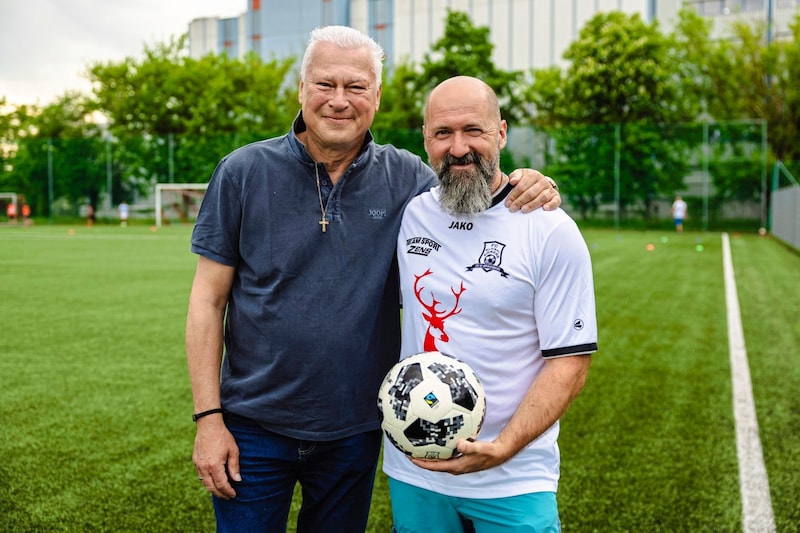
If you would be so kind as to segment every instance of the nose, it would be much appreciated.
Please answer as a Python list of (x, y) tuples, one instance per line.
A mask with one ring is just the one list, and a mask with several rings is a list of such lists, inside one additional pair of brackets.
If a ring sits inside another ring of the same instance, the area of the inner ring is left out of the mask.
[(333, 107), (339, 109), (349, 106), (349, 101), (347, 98), (346, 90), (343, 86), (338, 86), (334, 88), (332, 93), (330, 97), (329, 104)]
[(460, 132), (456, 132), (451, 136), (452, 143), (448, 151), (454, 157), (458, 158), (463, 157), (471, 151), (467, 136)]

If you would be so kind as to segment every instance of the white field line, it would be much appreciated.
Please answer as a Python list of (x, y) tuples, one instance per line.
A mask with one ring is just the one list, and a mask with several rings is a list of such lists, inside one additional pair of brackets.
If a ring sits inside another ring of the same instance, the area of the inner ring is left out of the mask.
[(743, 512), (743, 533), (770, 533), (776, 531), (767, 475), (760, 439), (748, 362), (744, 338), (728, 233), (722, 233), (724, 277), (726, 294), (729, 343), (733, 390), (733, 399), (741, 496)]

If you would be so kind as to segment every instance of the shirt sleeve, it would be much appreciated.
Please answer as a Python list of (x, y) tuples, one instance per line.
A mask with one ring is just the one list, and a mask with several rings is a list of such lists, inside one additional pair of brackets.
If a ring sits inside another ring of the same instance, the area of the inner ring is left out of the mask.
[(242, 204), (240, 188), (232, 178), (229, 159), (223, 159), (218, 165), (213, 174), (200, 208), (191, 239), (191, 251), (219, 263), (229, 266), (237, 266), (239, 259), (239, 238), (242, 214)]
[(591, 258), (585, 242), (577, 226), (572, 219), (567, 218), (553, 228), (540, 251), (541, 257), (539, 277), (534, 304), (534, 309), (543, 357), (547, 358), (594, 353), (597, 349), (597, 328)]

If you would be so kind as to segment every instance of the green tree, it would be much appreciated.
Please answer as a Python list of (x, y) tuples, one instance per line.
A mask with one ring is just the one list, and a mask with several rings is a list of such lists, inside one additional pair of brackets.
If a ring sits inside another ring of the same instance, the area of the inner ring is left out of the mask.
[[(710, 23), (691, 10), (682, 10), (675, 32), (682, 61), (695, 83), (696, 93), (703, 103), (709, 119), (724, 122), (762, 120), (768, 124), (767, 142), (774, 158), (785, 161), (800, 160), (800, 145), (796, 142), (800, 127), (800, 88), (796, 82), (800, 77), (800, 16), (796, 16), (790, 27), (792, 39), (768, 43), (764, 23), (749, 24), (740, 22), (732, 26), (733, 39), (715, 40), (711, 38)], [(714, 160), (710, 166), (717, 195), (721, 198), (745, 199), (760, 198), (763, 178), (760, 131), (753, 132), (754, 127), (745, 124), (737, 129), (721, 125), (721, 138), (728, 142), (714, 147)]]
[[(682, 82), (675, 62), (673, 42), (660, 32), (656, 23), (646, 24), (638, 14), (629, 15), (619, 12), (600, 13), (589, 20), (563, 57), (571, 62), (564, 73), (554, 67), (532, 72), (526, 99), (536, 106), (536, 116), (531, 122), (546, 129), (552, 137), (556, 151), (551, 156), (547, 171), (559, 176), (570, 199), (585, 216), (596, 209), (600, 203), (613, 201), (615, 189), (623, 212), (629, 206), (642, 204), (645, 216), (651, 213), (654, 200), (680, 188), (687, 170), (687, 144), (682, 131), (673, 125), (692, 118), (697, 112), (696, 100), (685, 97)], [(619, 185), (615, 188), (616, 168), (619, 172)]]
[(418, 90), (418, 82), (420, 74), (414, 64), (406, 61), (397, 64), (385, 77), (382, 87), (380, 110), (376, 115), (371, 129), (377, 141), (385, 144), (390, 143), (396, 146), (410, 150), (424, 159), (425, 155), (421, 130), (423, 100), (425, 95)]
[(13, 177), (13, 159), (16, 152), (16, 143), (18, 130), (20, 107), (8, 104), (5, 97), (0, 97), (0, 190), (18, 190)]
[[(105, 189), (106, 177), (105, 153), (101, 127), (89, 119), (92, 107), (88, 97), (77, 92), (69, 91), (58, 98), (55, 102), (40, 109), (32, 107), (26, 109), (24, 116), (19, 117), (15, 142), (17, 149), (11, 165), (16, 186), (25, 196), (34, 214), (45, 215), (50, 213), (50, 201), (59, 198), (63, 200), (67, 208), (77, 215), (77, 206), (87, 202), (97, 206), (101, 192)], [(52, 198), (50, 191), (52, 184)]]
[(522, 75), (521, 71), (504, 71), (495, 67), (492, 58), (494, 46), (490, 40), (490, 31), (488, 27), (475, 27), (467, 13), (448, 10), (443, 36), (433, 44), (430, 52), (425, 54), (422, 64), (422, 72), (418, 79), (417, 92), (425, 95), (439, 83), (454, 76), (463, 75), (476, 77), (484, 81), (495, 90), (499, 98), (502, 116), (512, 125), (518, 124), (527, 119), (527, 110), (519, 90)]
[(120, 62), (96, 63), (89, 68), (90, 79), (94, 83), (97, 109), (109, 118), (109, 132), (119, 141), (120, 150), (114, 155), (125, 163), (127, 183), (133, 186), (149, 185), (153, 182), (194, 182), (207, 180), (221, 157), (233, 149), (249, 141), (284, 132), (299, 107), (295, 87), (286, 83), (287, 75), (294, 62), (293, 58), (265, 62), (252, 53), (243, 60), (233, 59), (225, 55), (208, 55), (198, 60), (185, 56), (185, 36), (167, 43), (145, 48), (144, 57), (139, 60), (128, 58)]

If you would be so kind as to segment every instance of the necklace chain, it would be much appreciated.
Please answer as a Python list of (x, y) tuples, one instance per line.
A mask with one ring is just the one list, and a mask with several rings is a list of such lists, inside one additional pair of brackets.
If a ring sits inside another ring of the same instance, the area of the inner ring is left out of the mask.
[(329, 223), (326, 216), (328, 206), (330, 199), (329, 197), (323, 206), (321, 187), (318, 170), (318, 163), (315, 162), (314, 164), (317, 189), (318, 193), (319, 203), (321, 214), (321, 218), (318, 225), (321, 225), (322, 232), (325, 233), (327, 226)]

